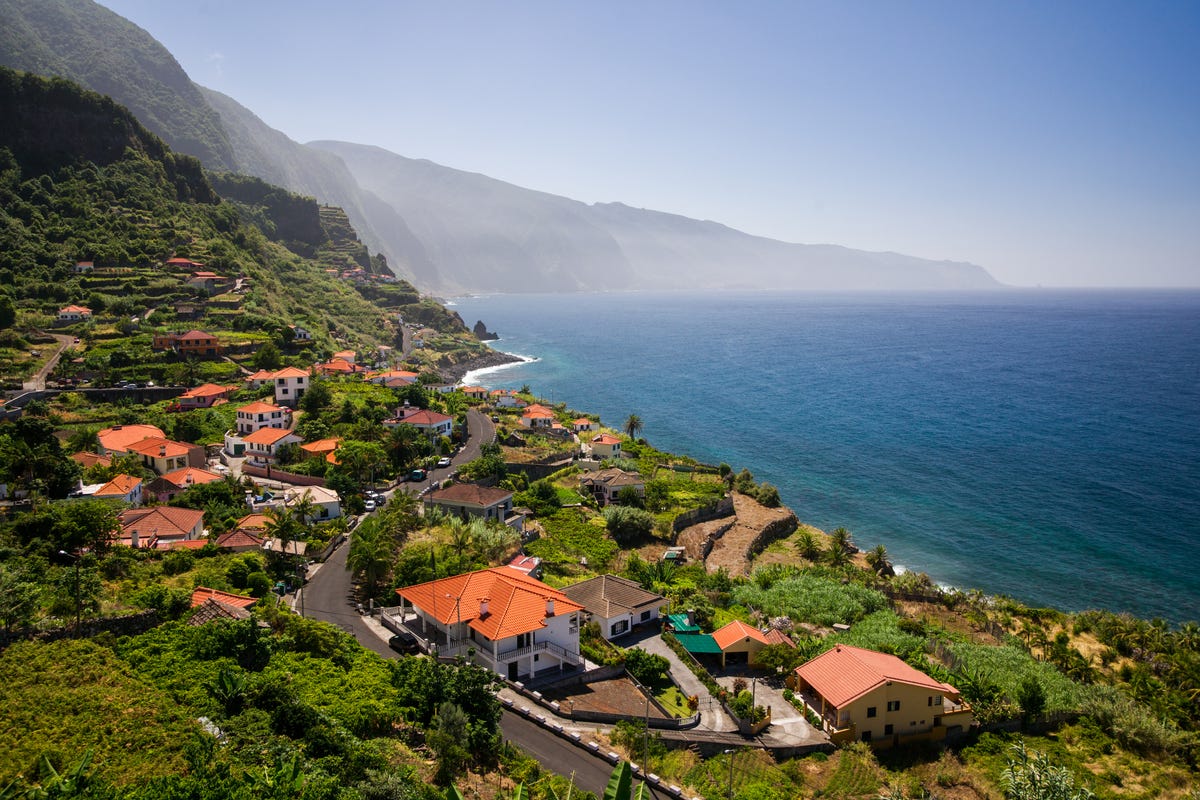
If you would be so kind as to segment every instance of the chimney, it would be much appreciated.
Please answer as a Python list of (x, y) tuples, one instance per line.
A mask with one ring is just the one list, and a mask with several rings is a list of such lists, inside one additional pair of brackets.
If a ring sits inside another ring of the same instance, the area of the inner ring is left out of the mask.
[(138, 530), (134, 529), (131, 533), (131, 547), (134, 549), (139, 549), (140, 537)]
[(166, 455), (166, 449), (165, 445), (161, 445), (160, 448), (159, 453), (159, 457), (165, 457)]
[(687, 622), (690, 626), (695, 624), (695, 609), (688, 609), (686, 613), (687, 615)]
[(480, 598), (480, 604), (479, 617), (484, 618), (488, 616), (489, 612), (488, 604), (489, 605), (490, 598), (486, 597)]
[(553, 617), (555, 613), (554, 604), (554, 600), (552, 597), (548, 597), (546, 601), (546, 617)]

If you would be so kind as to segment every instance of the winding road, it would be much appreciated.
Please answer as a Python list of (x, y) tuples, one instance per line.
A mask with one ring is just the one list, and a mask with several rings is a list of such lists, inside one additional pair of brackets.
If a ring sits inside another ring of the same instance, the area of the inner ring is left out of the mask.
[[(302, 591), (302, 603), (297, 605), (306, 615), (335, 625), (354, 636), (360, 644), (386, 658), (397, 657), (379, 633), (358, 613), (353, 590), (352, 576), (345, 565), (349, 548), (345, 543), (335, 550), (313, 575)], [(609, 762), (572, 744), (516, 711), (505, 709), (501, 721), (501, 734), (538, 761), (545, 769), (574, 780), (577, 787), (602, 796), (613, 768)], [(496, 429), (488, 416), (472, 408), (467, 414), (468, 442), (454, 458), (451, 467), (432, 471), (425, 482), (407, 485), (419, 491), (451, 474), (456, 466), (478, 457), (481, 445), (494, 439)], [(653, 797), (669, 797), (663, 791), (655, 791)]]

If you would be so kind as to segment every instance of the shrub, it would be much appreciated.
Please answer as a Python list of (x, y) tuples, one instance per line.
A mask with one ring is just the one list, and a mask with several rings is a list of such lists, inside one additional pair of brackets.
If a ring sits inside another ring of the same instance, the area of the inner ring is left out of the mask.
[(663, 679), (668, 671), (670, 663), (664, 656), (648, 652), (636, 647), (625, 650), (625, 664), (628, 671), (636, 680), (645, 685), (654, 683)]
[(653, 515), (641, 509), (624, 506), (609, 506), (604, 512), (607, 530), (618, 544), (625, 545), (649, 538), (654, 528), (655, 520)]

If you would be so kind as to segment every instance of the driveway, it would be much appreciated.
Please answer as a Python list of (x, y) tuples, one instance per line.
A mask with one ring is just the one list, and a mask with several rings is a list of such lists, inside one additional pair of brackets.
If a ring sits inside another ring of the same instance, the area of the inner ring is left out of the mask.
[[(697, 729), (718, 732), (734, 732), (738, 730), (737, 725), (725, 711), (717, 699), (713, 697), (691, 670), (662, 639), (661, 634), (649, 635), (636, 642), (628, 642), (646, 651), (665, 657), (670, 664), (669, 672), (684, 693), (698, 698), (701, 717)], [(625, 642), (616, 642), (627, 646)]]
[(37, 391), (44, 390), (46, 379), (56, 366), (64, 351), (75, 342), (75, 337), (71, 335), (57, 334), (50, 334), (57, 342), (56, 349), (46, 363), (27, 381), (23, 382), (23, 390), (28, 391)]

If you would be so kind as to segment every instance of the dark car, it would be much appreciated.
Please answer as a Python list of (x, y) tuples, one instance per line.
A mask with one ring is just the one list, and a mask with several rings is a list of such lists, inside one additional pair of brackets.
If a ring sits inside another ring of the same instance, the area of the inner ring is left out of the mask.
[(409, 480), (412, 482), (419, 482), (424, 481), (427, 477), (426, 471), (422, 469), (415, 469), (410, 473)]
[(388, 642), (390, 648), (401, 653), (414, 653), (419, 652), (419, 645), (415, 636), (411, 633), (404, 632), (393, 635)]

